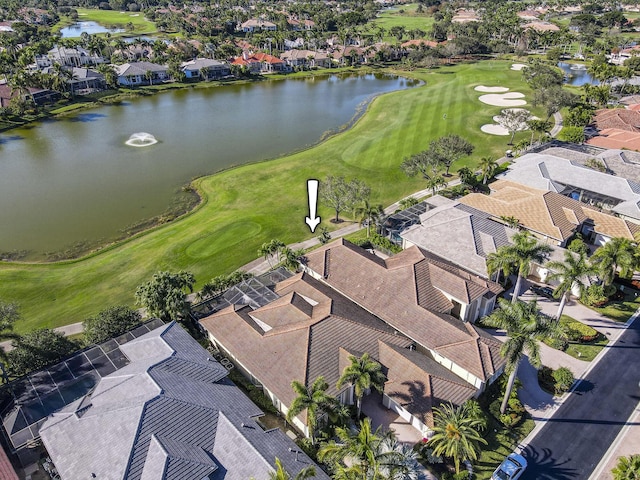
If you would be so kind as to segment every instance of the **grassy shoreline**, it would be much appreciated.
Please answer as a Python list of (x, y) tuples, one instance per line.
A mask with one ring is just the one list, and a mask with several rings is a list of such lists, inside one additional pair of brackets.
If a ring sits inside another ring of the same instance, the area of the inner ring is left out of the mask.
[[(399, 167), (403, 158), (427, 147), (431, 140), (452, 131), (464, 136), (477, 146), (473, 156), (459, 162), (454, 169), (476, 165), (479, 158), (489, 155), (500, 157), (506, 147), (506, 138), (481, 134), (479, 127), (500, 111), (500, 107), (489, 107), (478, 102), (479, 93), (472, 90), (475, 85), (507, 85), (526, 94), (531, 93), (517, 72), (509, 70), (509, 61), (491, 61), (447, 67), (429, 71), (414, 71), (406, 75), (424, 81), (423, 86), (378, 96), (369, 106), (367, 111), (351, 128), (307, 149), (275, 159), (241, 166), (197, 179), (192, 183), (203, 199), (199, 206), (178, 220), (159, 226), (79, 259), (51, 264), (0, 263), (0, 299), (20, 303), (23, 319), (15, 326), (19, 333), (42, 327), (54, 327), (81, 321), (107, 306), (121, 304), (133, 305), (134, 289), (158, 270), (189, 270), (196, 276), (198, 288), (215, 275), (232, 271), (256, 258), (259, 246), (274, 237), (291, 244), (312, 236), (304, 222), (307, 213), (306, 182), (308, 178), (323, 178), (329, 174), (361, 179), (371, 186), (373, 203), (389, 204), (424, 187), (420, 179), (406, 177)], [(333, 214), (322, 206), (318, 214), (326, 220)]]

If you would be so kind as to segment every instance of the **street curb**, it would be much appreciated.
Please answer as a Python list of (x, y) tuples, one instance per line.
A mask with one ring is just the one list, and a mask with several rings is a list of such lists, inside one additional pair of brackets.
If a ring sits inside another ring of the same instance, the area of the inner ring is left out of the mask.
[(628, 431), (631, 427), (633, 423), (632, 419), (635, 417), (640, 417), (640, 401), (629, 418), (625, 423), (625, 425), (621, 430), (616, 438), (598, 464), (588, 480), (598, 480), (601, 476), (606, 466), (613, 455), (623, 441)]
[[(582, 374), (578, 380), (574, 382), (572, 388), (559, 399), (558, 403), (547, 412), (542, 419), (538, 420), (536, 425), (526, 438), (521, 441), (515, 449), (516, 453), (520, 453), (535, 437), (546, 424), (549, 418), (553, 416), (558, 409), (575, 390), (606, 353), (608, 352), (608, 348), (605, 347), (590, 363), (586, 370)], [(618, 330), (614, 338), (610, 338), (610, 341), (607, 347), (612, 347), (618, 341), (620, 337), (628, 328), (640, 315), (640, 306), (629, 319), (625, 323), (623, 328)]]

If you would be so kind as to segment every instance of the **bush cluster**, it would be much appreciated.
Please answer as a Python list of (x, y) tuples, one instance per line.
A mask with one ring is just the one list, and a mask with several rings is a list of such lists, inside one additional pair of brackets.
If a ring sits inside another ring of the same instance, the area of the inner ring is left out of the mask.
[(591, 327), (580, 322), (576, 321), (565, 324), (568, 338), (572, 341), (587, 342), (593, 341), (598, 336), (598, 332)]
[(593, 284), (586, 288), (584, 293), (581, 298), (581, 302), (587, 306), (592, 307), (602, 306), (606, 303), (608, 298), (605, 294), (603, 285)]

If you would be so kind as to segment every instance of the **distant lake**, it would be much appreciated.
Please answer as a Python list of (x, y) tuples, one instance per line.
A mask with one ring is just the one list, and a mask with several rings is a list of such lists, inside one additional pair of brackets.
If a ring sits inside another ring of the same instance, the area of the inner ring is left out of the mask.
[[(232, 166), (276, 157), (316, 143), (328, 132), (334, 131), (349, 122), (375, 95), (418, 85), (414, 80), (388, 75), (369, 74), (365, 75), (334, 75), (230, 85), (205, 89), (168, 91), (149, 97), (136, 98), (118, 105), (110, 105), (0, 133), (0, 252), (27, 250), (33, 253), (30, 258), (41, 258), (43, 252), (57, 251), (81, 241), (94, 242), (113, 239), (128, 226), (163, 213), (173, 202), (177, 191), (194, 177), (213, 173)], [(139, 148), (124, 144), (135, 132), (149, 132), (159, 141), (155, 145)]]
[(594, 85), (598, 85), (599, 81), (594, 79), (587, 71), (587, 67), (584, 65), (561, 62), (557, 64), (564, 72), (566, 79), (565, 83), (574, 86), (581, 86), (587, 83)]
[(112, 28), (112, 29), (107, 28), (93, 21), (80, 21), (72, 25), (65, 27), (60, 30), (61, 36), (64, 38), (71, 38), (80, 37), (82, 33), (94, 34), (105, 33), (120, 33), (124, 31), (123, 29)]

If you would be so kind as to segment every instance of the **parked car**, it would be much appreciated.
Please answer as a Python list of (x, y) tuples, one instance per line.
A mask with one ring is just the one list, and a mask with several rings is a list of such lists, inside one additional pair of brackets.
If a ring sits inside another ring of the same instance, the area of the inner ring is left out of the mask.
[(539, 296), (543, 296), (547, 298), (553, 298), (553, 292), (554, 290), (550, 287), (547, 286), (543, 287), (537, 285), (533, 285), (528, 289), (530, 290), (534, 293)]
[(523, 473), (527, 466), (527, 460), (522, 456), (512, 452), (500, 465), (493, 473), (491, 479), (494, 480), (517, 480)]

